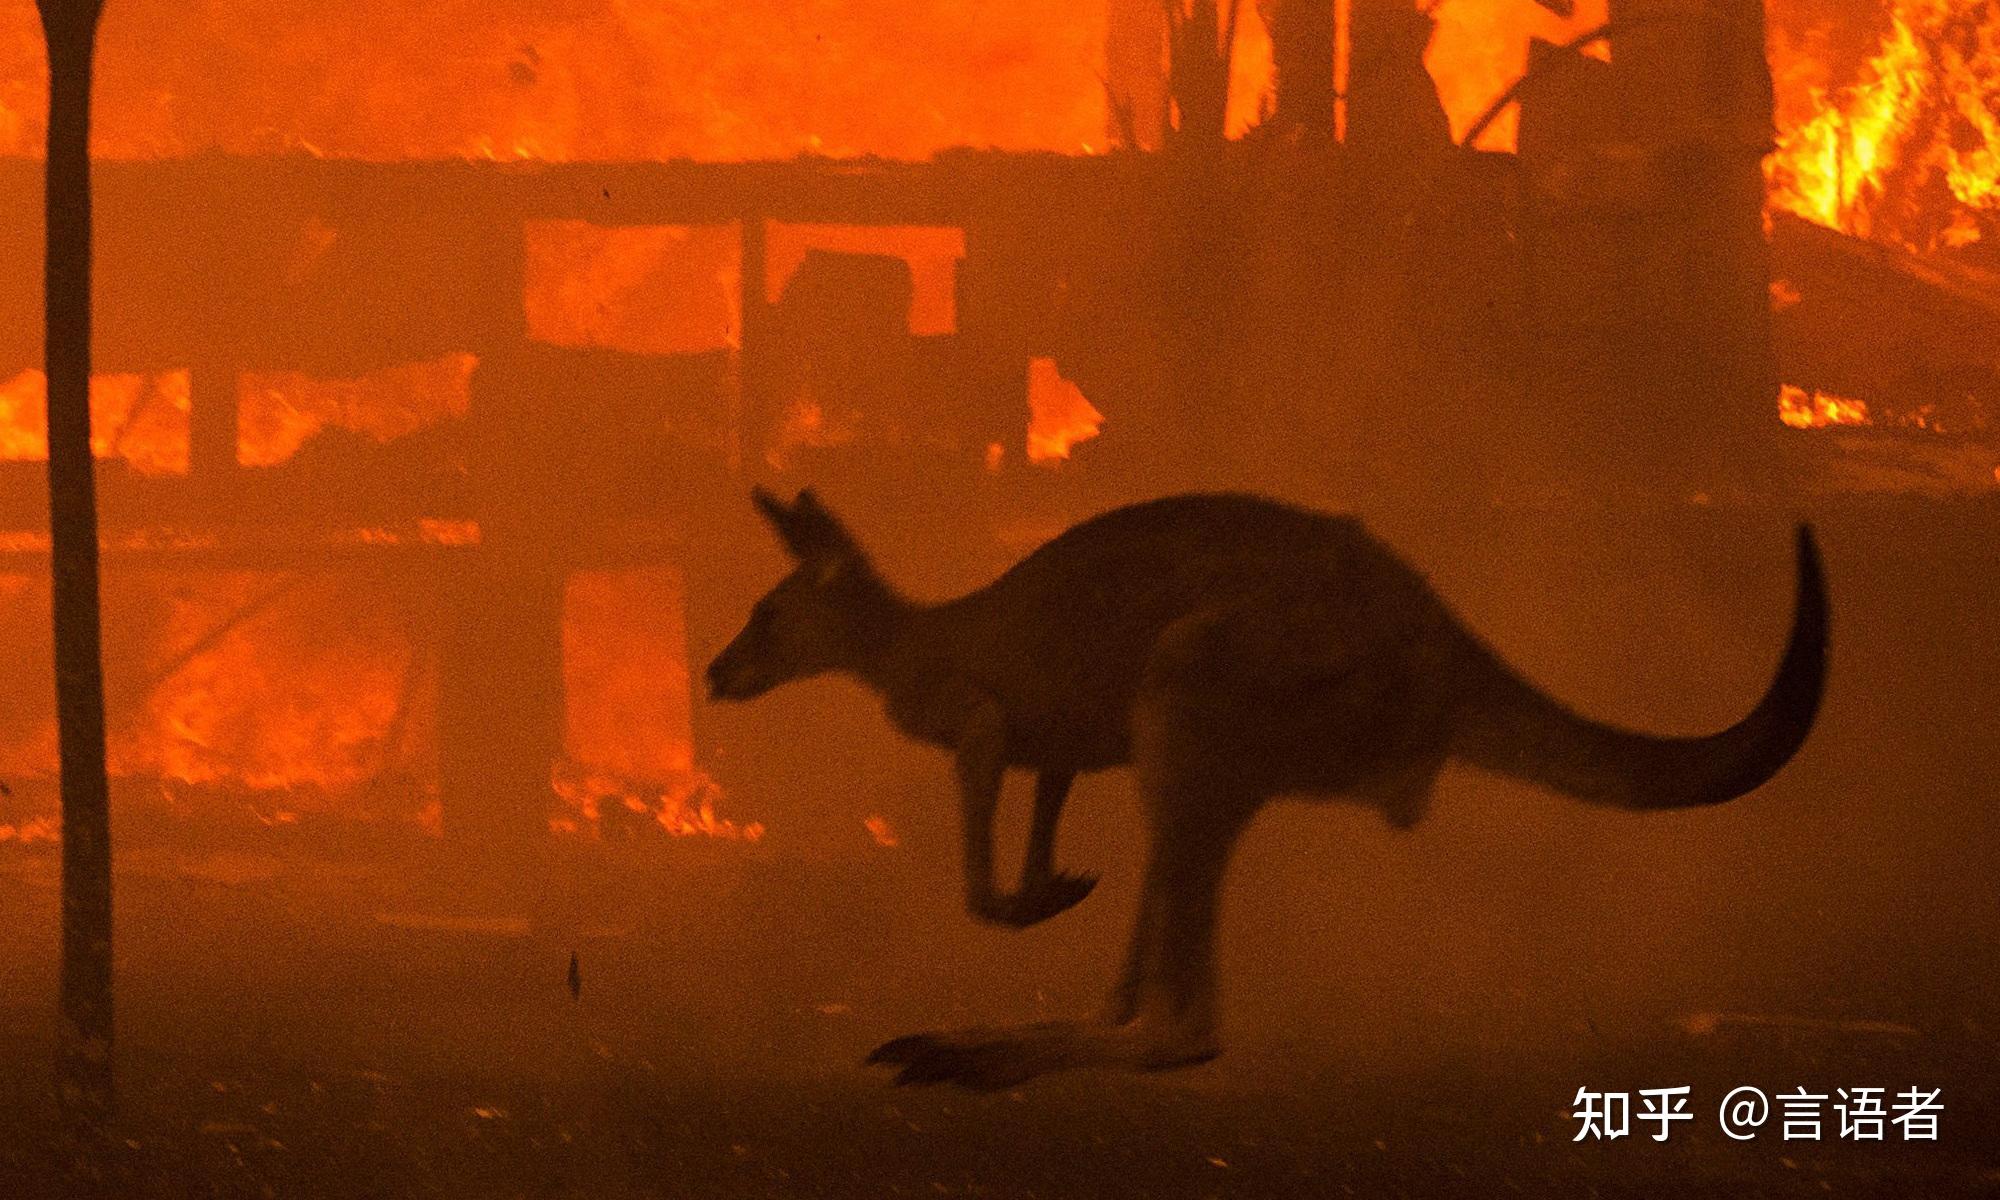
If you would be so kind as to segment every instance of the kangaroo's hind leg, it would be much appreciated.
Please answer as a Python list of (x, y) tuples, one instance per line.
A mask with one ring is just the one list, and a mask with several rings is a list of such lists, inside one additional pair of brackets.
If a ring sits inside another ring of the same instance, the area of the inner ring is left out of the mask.
[[(1241, 722), (1255, 712), (1258, 698), (1227, 689), (1220, 694), (1182, 686), (1185, 674), (1170, 671), (1150, 675), (1133, 713), (1133, 762), (1145, 800), (1150, 833), (1150, 857), (1128, 966), (1102, 1020), (1046, 1023), (1007, 1029), (974, 1029), (901, 1037), (878, 1048), (869, 1061), (898, 1068), (898, 1083), (957, 1083), (974, 1088), (1007, 1087), (1041, 1074), (1082, 1067), (1157, 1069), (1205, 1061), (1216, 1053), (1215, 933), (1222, 882), (1238, 839), (1267, 796), (1257, 772), (1244, 769)], [(1199, 669), (1193, 678), (1213, 678)]]
[(1107, 1017), (1125, 1028), (1135, 1041), (1141, 1066), (1159, 1068), (1205, 1061), (1218, 1053), (1215, 946), (1223, 882), (1240, 837), (1270, 795), (1263, 773), (1244, 757), (1246, 722), (1255, 722), (1259, 708), (1254, 691), (1234, 687), (1223, 662), (1207, 661), (1220, 644), (1209, 635), (1214, 624), (1231, 618), (1220, 615), (1189, 620), (1162, 640), (1135, 708), (1132, 729), (1133, 761), (1150, 831), (1150, 853), (1130, 960), (1107, 1005)]
[(1212, 1059), (1217, 1053), (1214, 942), (1220, 887), (1236, 837), (1248, 818), (1193, 830), (1180, 823), (1155, 825), (1140, 915), (1127, 968), (1103, 1019), (925, 1033), (894, 1039), (870, 1054), (869, 1063), (896, 1068), (898, 1084), (950, 1083), (979, 1090), (1008, 1088), (1043, 1074), (1088, 1067), (1151, 1070), (1191, 1065)]

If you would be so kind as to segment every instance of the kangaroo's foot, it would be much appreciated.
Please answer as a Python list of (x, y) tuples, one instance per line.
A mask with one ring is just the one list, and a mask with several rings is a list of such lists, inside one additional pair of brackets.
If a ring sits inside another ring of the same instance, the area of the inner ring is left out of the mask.
[(1212, 1035), (1193, 1030), (1156, 1027), (1143, 1022), (1118, 1028), (1093, 1022), (1052, 1022), (1008, 1028), (982, 1028), (910, 1035), (887, 1042), (868, 1056), (867, 1063), (897, 1068), (897, 1085), (952, 1084), (974, 1090), (998, 1090), (1012, 1087), (1038, 1076), (1066, 1070), (1097, 1067), (1129, 1070), (1162, 1070), (1199, 1064), (1213, 1059), (1220, 1050)]
[(974, 911), (976, 916), (991, 923), (1018, 929), (1028, 927), (1049, 919), (1073, 907), (1090, 894), (1097, 882), (1097, 876), (1056, 871), (1031, 879), (1023, 879), (1020, 889), (1012, 893), (991, 893)]

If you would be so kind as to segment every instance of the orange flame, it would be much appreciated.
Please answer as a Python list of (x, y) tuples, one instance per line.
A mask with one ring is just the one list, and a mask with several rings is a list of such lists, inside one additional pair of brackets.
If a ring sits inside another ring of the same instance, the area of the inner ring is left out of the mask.
[(327, 428), (346, 430), (385, 443), (429, 427), (446, 418), (465, 415), (470, 403), (470, 381), (479, 359), (470, 353), (451, 353), (432, 361), (400, 365), (353, 379), (321, 380), (296, 372), (245, 373), (238, 377), (239, 428), (238, 459), (243, 466), (272, 466), (289, 460), (308, 441)]
[(1780, 126), (1776, 152), (1765, 162), (1772, 206), (1839, 230), (1926, 251), (1978, 241), (2000, 207), (2000, 9), (1987, 0), (1896, 0), (1877, 50), (1848, 85), (1829, 89), (1823, 30), (1793, 38), (1774, 35), (1770, 47)]
[(717, 840), (759, 842), (767, 833), (763, 822), (741, 822), (717, 816), (718, 787), (705, 775), (697, 771), (685, 772), (669, 784), (643, 787), (611, 775), (591, 772), (572, 763), (558, 763), (552, 772), (551, 789), (568, 806), (565, 812), (548, 820), (550, 832), (598, 839), (604, 836), (610, 813), (634, 819), (633, 830), (654, 827), (675, 838), (701, 836)]
[[(119, 374), (93, 376), (90, 387), (92, 447), (97, 458), (122, 458), (133, 470), (146, 475), (185, 474), (189, 465), (190, 373), (184, 370), (153, 375)], [(0, 384), (0, 460), (45, 460), (48, 455), (46, 377), (40, 369), (29, 369)]]
[(1028, 387), (1030, 421), (1027, 433), (1026, 453), (1030, 463), (1051, 464), (1067, 459), (1074, 445), (1097, 436), (1105, 419), (1071, 381), (1062, 377), (1053, 359), (1038, 357), (1030, 360)]
[(1871, 423), (1868, 407), (1865, 401), (1836, 396), (1815, 390), (1809, 393), (1803, 388), (1789, 384), (1781, 386), (1778, 403), (1779, 417), (1788, 427), (1804, 429), (1838, 425), (1867, 425)]
[[(447, 158), (623, 161), (785, 159), (804, 153), (922, 159), (953, 145), (1078, 152), (1102, 143), (1107, 125), (1102, 84), (1105, 6), (1062, 0), (891, 0), (799, 6), (780, 0), (664, 4), (617, 0), (554, 0), (528, 5), (445, 0), (421, 5), (266, 4), (226, 0), (191, 6), (160, 0), (132, 0), (109, 8), (100, 36), (95, 150), (111, 158), (186, 157), (211, 149), (247, 155), (299, 152), (380, 161)], [(0, 0), (0, 154), (39, 155), (44, 134), (46, 73), (35, 9), (27, 0)]]

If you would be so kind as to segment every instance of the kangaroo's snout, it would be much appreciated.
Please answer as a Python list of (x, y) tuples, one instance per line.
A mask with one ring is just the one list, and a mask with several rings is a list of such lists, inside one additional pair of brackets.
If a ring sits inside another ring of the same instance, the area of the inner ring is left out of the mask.
[(746, 661), (747, 656), (733, 643), (713, 659), (705, 673), (709, 699), (715, 702), (736, 702), (754, 699), (769, 691), (782, 680), (754, 662)]
[(739, 688), (734, 679), (740, 672), (735, 671), (729, 661), (729, 655), (726, 649), (710, 663), (705, 673), (708, 695), (710, 701), (726, 701), (745, 698), (738, 694)]

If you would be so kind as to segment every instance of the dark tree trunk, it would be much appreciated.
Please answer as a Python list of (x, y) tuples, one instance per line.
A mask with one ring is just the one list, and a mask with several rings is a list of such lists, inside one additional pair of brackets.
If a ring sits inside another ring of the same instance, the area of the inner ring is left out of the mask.
[(46, 176), (45, 338), (52, 543), (54, 632), (63, 822), (62, 952), (58, 1072), (63, 1100), (79, 1116), (107, 1115), (112, 1105), (112, 927), (109, 817), (99, 619), (97, 524), (89, 408), (92, 249), (89, 114), (94, 39), (102, 0), (37, 0), (48, 48), (50, 91)]
[(1336, 20), (1333, 0), (1275, 0), (1269, 14), (1276, 92), (1273, 120), (1283, 125), (1320, 132), (1331, 138), (1334, 130), (1336, 94), (1334, 69)]
[(1226, 135), (1231, 64), (1240, 0), (1165, 0), (1168, 23), (1168, 86), (1178, 118), (1172, 132), (1172, 143), (1179, 149), (1219, 147)]

